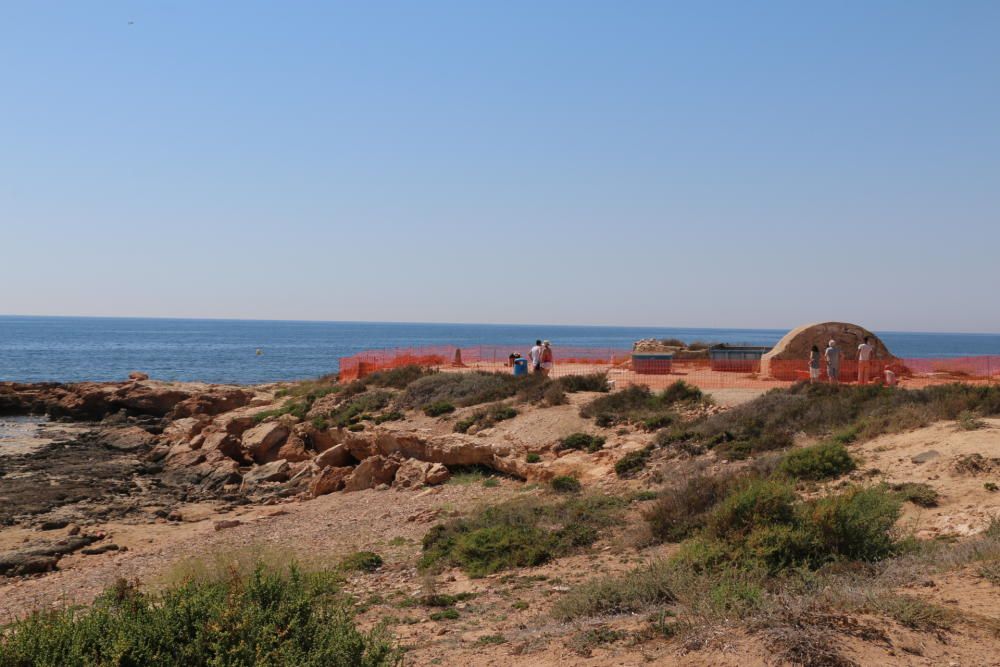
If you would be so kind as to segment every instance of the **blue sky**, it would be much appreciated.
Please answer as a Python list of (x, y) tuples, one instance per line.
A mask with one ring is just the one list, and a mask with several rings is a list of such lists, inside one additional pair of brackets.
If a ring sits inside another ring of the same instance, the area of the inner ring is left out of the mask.
[(1000, 2), (677, 3), (663, 2), (8, 2), (0, 0), (0, 313), (697, 326), (786, 327), (813, 320), (845, 319), (881, 330), (1000, 331), (1000, 22)]

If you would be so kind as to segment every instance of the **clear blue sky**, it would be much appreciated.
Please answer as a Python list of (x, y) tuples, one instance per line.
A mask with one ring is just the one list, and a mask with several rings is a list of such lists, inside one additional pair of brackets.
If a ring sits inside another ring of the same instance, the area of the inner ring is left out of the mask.
[(786, 327), (813, 320), (846, 319), (880, 330), (1000, 331), (1000, 2), (450, 2), (24, 2), (0, 1), (0, 313), (701, 326)]

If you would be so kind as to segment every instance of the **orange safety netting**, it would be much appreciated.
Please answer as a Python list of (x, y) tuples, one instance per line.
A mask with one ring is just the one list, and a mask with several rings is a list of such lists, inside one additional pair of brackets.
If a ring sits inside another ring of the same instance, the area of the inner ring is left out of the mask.
[[(680, 358), (666, 354), (634, 354), (628, 350), (602, 348), (554, 347), (555, 361), (549, 376), (558, 377), (567, 375), (604, 372), (616, 388), (640, 383), (657, 389), (682, 379), (703, 389), (745, 388), (762, 389), (786, 386), (811, 379), (808, 359), (771, 360), (762, 374), (760, 361), (755, 359), (700, 358)], [(412, 365), (454, 372), (482, 371), (493, 372), (512, 372), (510, 357), (513, 352), (510, 347), (485, 345), (461, 348), (442, 346), (362, 352), (340, 360), (340, 379), (347, 382), (375, 372)], [(950, 382), (1000, 383), (1000, 355), (954, 358), (894, 358), (890, 360), (872, 360), (866, 367), (856, 359), (845, 359), (840, 362), (838, 381), (844, 383), (868, 382), (881, 384), (885, 379), (884, 369), (890, 368), (902, 386), (917, 387)], [(815, 380), (829, 382), (827, 364), (823, 361)]]

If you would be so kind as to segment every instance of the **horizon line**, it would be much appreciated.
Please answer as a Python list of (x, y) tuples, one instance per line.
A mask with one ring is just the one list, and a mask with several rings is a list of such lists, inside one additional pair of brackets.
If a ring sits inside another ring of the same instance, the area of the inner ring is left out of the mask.
[[(313, 324), (346, 324), (425, 325), (535, 327), (609, 328), (628, 329), (697, 329), (709, 331), (746, 331), (771, 332), (790, 331), (796, 327), (785, 328), (781, 327), (769, 328), (747, 327), (714, 327), (655, 325), (577, 324), (468, 322), (426, 321), (422, 322), (381, 320), (335, 320), (214, 317), (143, 316), (115, 315), (49, 315), (0, 313), (0, 318), (74, 319), (137, 320), (162, 320), (220, 322), (298, 323)], [(997, 336), (1000, 332), (931, 331), (885, 329), (880, 332), (886, 334), (921, 334), (944, 335)], [(880, 331), (872, 329), (874, 334)]]

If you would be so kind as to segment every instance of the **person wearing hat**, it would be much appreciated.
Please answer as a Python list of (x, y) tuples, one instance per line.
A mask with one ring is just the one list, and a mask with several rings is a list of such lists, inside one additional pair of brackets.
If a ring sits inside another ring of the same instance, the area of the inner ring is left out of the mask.
[(546, 340), (542, 342), (542, 348), (540, 357), (541, 365), (541, 371), (545, 376), (549, 375), (554, 365), (554, 359), (550, 341)]
[(827, 373), (830, 384), (837, 384), (839, 380), (840, 352), (835, 340), (831, 339), (828, 343), (828, 346), (825, 351), (825, 357), (827, 364)]

